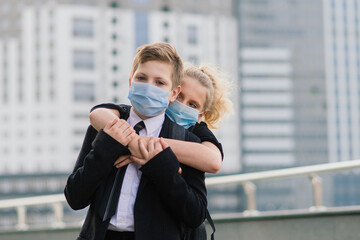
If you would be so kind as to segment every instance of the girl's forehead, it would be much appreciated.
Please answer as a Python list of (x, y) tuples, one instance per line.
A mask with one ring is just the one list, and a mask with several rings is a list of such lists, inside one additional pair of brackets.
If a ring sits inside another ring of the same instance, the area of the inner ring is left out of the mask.
[(191, 77), (185, 76), (184, 76), (182, 80), (181, 89), (181, 93), (182, 93), (184, 97), (194, 100), (195, 100), (201, 104), (202, 106), (205, 104), (207, 95), (207, 89), (196, 79)]

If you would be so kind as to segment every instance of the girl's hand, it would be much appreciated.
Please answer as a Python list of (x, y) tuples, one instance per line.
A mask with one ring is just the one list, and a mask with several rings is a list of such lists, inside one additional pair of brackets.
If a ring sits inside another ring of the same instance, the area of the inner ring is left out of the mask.
[(161, 138), (151, 138), (148, 143), (146, 147), (144, 143), (140, 138), (139, 141), (139, 148), (143, 159), (135, 157), (131, 157), (133, 160), (141, 165), (144, 165), (156, 155), (168, 147), (167, 143)]
[[(140, 164), (138, 165), (143, 165), (149, 161), (150, 159), (147, 160), (142, 158), (139, 158), (135, 156), (131, 155), (130, 157), (129, 155), (129, 159), (125, 159), (122, 166), (123, 166), (129, 163), (130, 162), (134, 162)], [(156, 141), (160, 142), (162, 148), (161, 152), (164, 148), (165, 150), (168, 146), (168, 144), (162, 139), (164, 138), (156, 138), (155, 137)], [(139, 146), (142, 145), (142, 147), (140, 148), (144, 149), (142, 150), (148, 152), (146, 148), (145, 147), (144, 141), (139, 141)], [(182, 169), (183, 168), (179, 167), (178, 172), (178, 174), (182, 174)], [(156, 155), (155, 153), (154, 157)], [(154, 143), (153, 141), (152, 144)], [(149, 142), (150, 144), (150, 141)], [(149, 144), (148, 145), (149, 147)]]
[(125, 146), (127, 146), (131, 140), (135, 137), (136, 134), (134, 129), (124, 120), (122, 119), (116, 118), (107, 123), (104, 129), (105, 132), (120, 143)]

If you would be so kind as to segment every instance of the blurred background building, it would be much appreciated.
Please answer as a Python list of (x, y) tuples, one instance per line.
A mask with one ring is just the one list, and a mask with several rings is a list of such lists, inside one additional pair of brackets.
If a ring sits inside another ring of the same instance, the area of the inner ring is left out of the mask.
[[(0, 194), (1, 198), (62, 192), (68, 175), (72, 170), (81, 146), (88, 123), (88, 114), (92, 106), (104, 102), (127, 103), (128, 83), (131, 64), (137, 47), (146, 43), (159, 42), (168, 42), (176, 47), (183, 60), (197, 64), (208, 63), (218, 66), (229, 75), (231, 81), (237, 84), (237, 47), (236, 19), (231, 15), (232, 7), (231, 1), (213, 1), (210, 5), (203, 1), (205, 9), (198, 3), (171, 1), (25, 1), (16, 1), (1, 1), (0, 29), (0, 137)], [(233, 115), (224, 122), (223, 128), (215, 133), (223, 143), (226, 153), (225, 164), (222, 170), (225, 173), (239, 172), (241, 168), (239, 153), (239, 146), (237, 110)], [(234, 90), (234, 107), (237, 108), (237, 92)]]
[[(240, 101), (241, 108), (239, 113), (242, 123), (240, 129), (242, 156), (244, 171), (249, 172), (328, 162), (326, 95), (326, 82), (324, 73), (323, 24), (322, 1), (264, 0), (240, 0), (237, 6), (240, 57), (239, 58), (239, 83), (241, 88)], [(306, 179), (295, 179), (281, 184), (277, 182), (272, 185), (268, 183), (258, 185), (261, 198), (260, 209), (301, 208), (307, 204), (311, 194), (310, 189), (306, 189), (307, 183)], [(295, 197), (298, 186), (306, 191)], [(289, 204), (283, 207), (279, 204)], [(284, 202), (283, 198), (290, 199)]]
[[(329, 158), (329, 162), (345, 161), (349, 159), (359, 159), (360, 155), (360, 0), (346, 1), (323, 0), (324, 18), (324, 38), (326, 90), (327, 94), (328, 150)], [(359, 189), (354, 186), (360, 181), (360, 176), (359, 172), (352, 172), (348, 174), (337, 174), (334, 181), (334, 205), (360, 204), (360, 194)]]
[[(238, 87), (234, 87), (233, 95), (234, 112), (215, 133), (224, 146), (225, 156), (223, 167), (219, 174), (250, 172), (356, 159), (360, 157), (360, 105), (360, 49), (359, 0), (196, 0), (120, 0), (116, 1), (84, 0), (0, 0), (0, 198), (61, 192), (76, 160), (88, 123), (88, 113), (92, 106), (104, 102), (127, 103), (128, 80), (131, 64), (136, 48), (143, 44), (155, 42), (168, 42), (176, 47), (183, 60), (195, 63), (211, 63), (220, 67)], [(306, 179), (297, 179), (290, 181), (280, 180), (258, 184), (258, 210), (294, 209), (307, 207), (311, 198), (311, 189)], [(324, 176), (324, 191), (327, 206), (333, 206), (360, 203), (360, 193), (355, 184), (360, 178), (359, 172), (353, 172)], [(229, 186), (209, 190), (209, 200), (212, 211), (238, 211), (244, 208), (243, 188)], [(345, 183), (350, 183), (348, 188), (340, 187)]]

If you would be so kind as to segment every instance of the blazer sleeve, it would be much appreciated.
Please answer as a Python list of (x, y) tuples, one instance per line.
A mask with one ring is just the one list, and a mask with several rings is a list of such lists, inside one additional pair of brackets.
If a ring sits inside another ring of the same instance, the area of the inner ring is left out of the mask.
[(91, 112), (96, 109), (99, 108), (104, 108), (116, 110), (118, 111), (121, 119), (128, 119), (131, 106), (130, 105), (122, 104), (118, 105), (113, 103), (103, 103), (95, 106), (91, 109)]
[(113, 164), (119, 156), (129, 154), (129, 150), (107, 134), (102, 130), (98, 132), (91, 126), (89, 126), (86, 133), (81, 150), (74, 168), (67, 181), (64, 191), (65, 196), (71, 208), (75, 210), (84, 208), (94, 201), (96, 191), (99, 186), (106, 178), (109, 175), (113, 168)]
[(178, 172), (180, 164), (170, 147), (168, 147), (142, 166), (140, 170), (145, 174), (155, 186), (163, 202), (173, 215), (187, 226), (192, 227), (197, 227), (205, 220), (207, 207), (206, 190), (204, 179), (204, 173), (184, 165), (181, 166), (183, 171), (181, 175)]

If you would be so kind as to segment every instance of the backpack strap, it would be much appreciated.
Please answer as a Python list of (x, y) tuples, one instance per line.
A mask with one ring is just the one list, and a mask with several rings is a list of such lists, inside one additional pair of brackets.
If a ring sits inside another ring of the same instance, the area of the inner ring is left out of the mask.
[(185, 141), (187, 138), (187, 134), (186, 129), (174, 123), (172, 123), (170, 129), (169, 128), (170, 132), (169, 135), (171, 139), (181, 140)]
[[(171, 124), (170, 132), (169, 136), (171, 137), (169, 138), (180, 140), (186, 140), (186, 136), (187, 132), (186, 129), (176, 124)], [(214, 234), (216, 230), (215, 227), (214, 223), (212, 219), (208, 210), (207, 208), (206, 210), (206, 219), (207, 221), (210, 225), (212, 229), (211, 240), (214, 240)]]
[(211, 227), (213, 231), (211, 235), (211, 240), (214, 240), (214, 234), (216, 230), (215, 227), (214, 223), (212, 219), (208, 210), (207, 208), (206, 210), (206, 218)]

